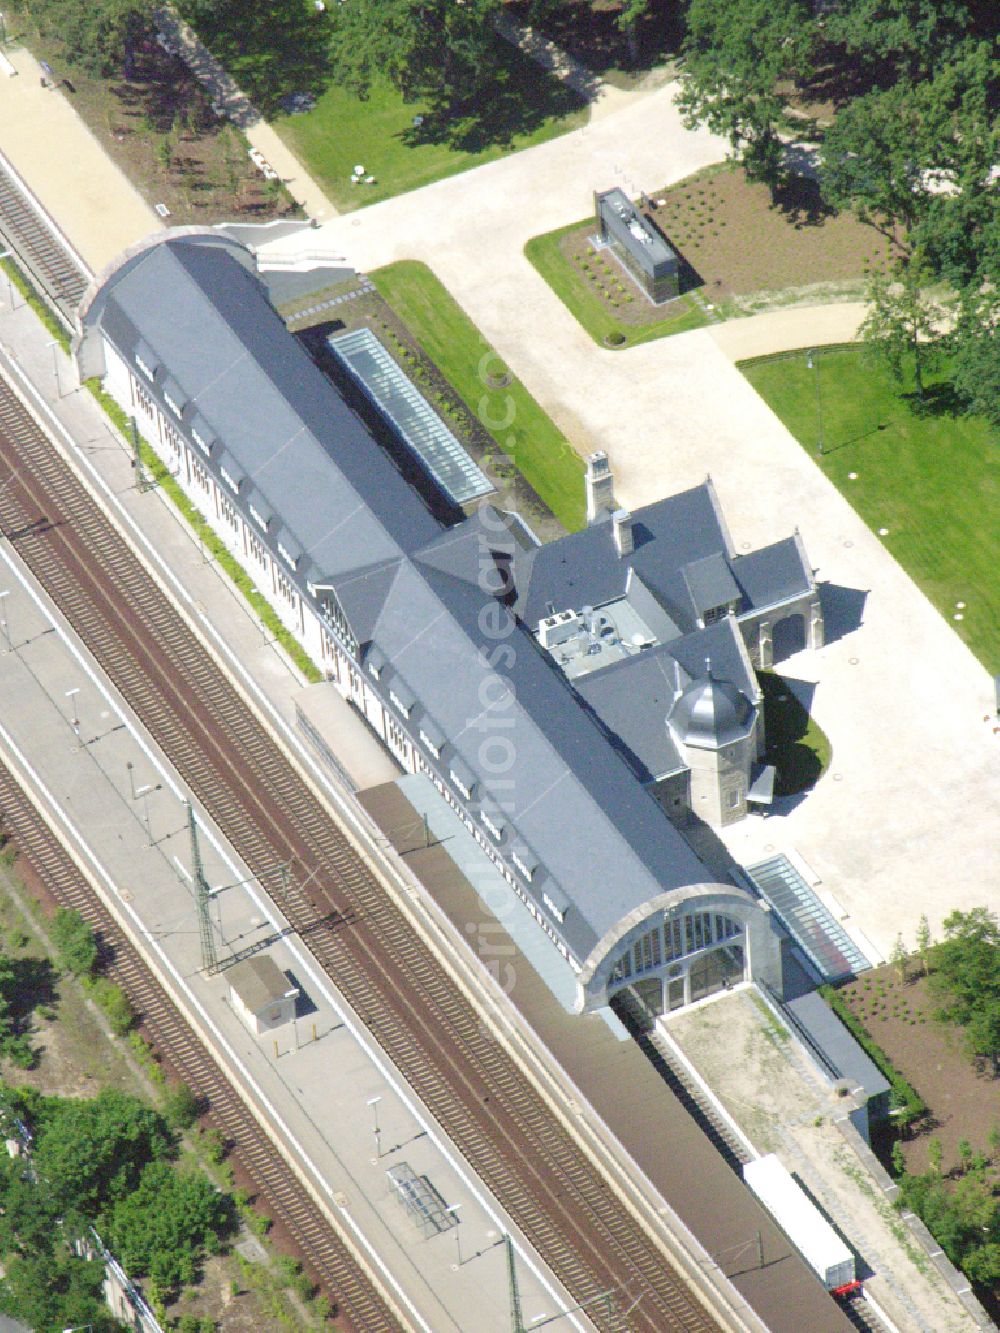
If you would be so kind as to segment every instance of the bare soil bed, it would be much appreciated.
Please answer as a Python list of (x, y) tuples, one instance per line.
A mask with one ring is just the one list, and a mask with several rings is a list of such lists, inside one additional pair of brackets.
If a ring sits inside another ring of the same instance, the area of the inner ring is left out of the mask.
[(767, 186), (748, 182), (741, 168), (714, 165), (671, 187), (652, 194), (649, 215), (692, 272), (681, 286), (703, 286), (706, 298), (716, 303), (760, 291), (780, 291), (814, 284), (863, 279), (888, 261), (888, 241), (875, 227), (858, 222), (850, 213), (837, 214), (822, 202), (815, 181), (797, 176), (773, 198)]
[[(977, 1149), (989, 1152), (987, 1137), (993, 1127), (1000, 1127), (1000, 1081), (991, 1077), (988, 1069), (979, 1069), (964, 1048), (960, 1029), (936, 1022), (931, 1015), (941, 1006), (924, 977), (912, 974), (904, 984), (891, 967), (884, 967), (857, 978), (838, 992), (872, 1037), (927, 1104), (930, 1111), (903, 1145), (908, 1171), (920, 1174), (928, 1169), (927, 1146), (932, 1136), (942, 1141), (942, 1169), (946, 1171), (959, 1165), (958, 1143), (965, 1138)], [(911, 964), (911, 974), (919, 970), (916, 964)]]
[(171, 225), (203, 224), (225, 220), (262, 221), (298, 214), (298, 207), (280, 182), (267, 182), (250, 161), (242, 134), (212, 111), (210, 100), (182, 60), (164, 53), (150, 34), (138, 43), (121, 74), (104, 80), (80, 68), (57, 40), (40, 35), (28, 25), (19, 33), (25, 46), (52, 65), (56, 80), (94, 136), (150, 205), (165, 204)]

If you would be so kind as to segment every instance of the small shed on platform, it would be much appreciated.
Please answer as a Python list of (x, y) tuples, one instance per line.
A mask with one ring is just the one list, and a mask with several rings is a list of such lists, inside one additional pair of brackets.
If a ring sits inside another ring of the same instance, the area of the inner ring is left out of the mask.
[(257, 1036), (294, 1020), (298, 991), (269, 955), (260, 954), (237, 963), (227, 971), (231, 1003), (235, 1011), (250, 1030)]

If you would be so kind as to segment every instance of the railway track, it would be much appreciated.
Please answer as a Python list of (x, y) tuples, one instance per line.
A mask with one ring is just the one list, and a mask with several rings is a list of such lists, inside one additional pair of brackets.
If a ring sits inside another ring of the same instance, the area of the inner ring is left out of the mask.
[(338, 1312), (338, 1326), (348, 1333), (400, 1333), (400, 1325), (298, 1180), (287, 1171), (268, 1138), (191, 1027), (171, 1003), (132, 944), (100, 902), (71, 859), (8, 770), (0, 764), (0, 809), (3, 828), (44, 888), (60, 906), (76, 909), (100, 935), (111, 956), (107, 974), (126, 991), (141, 1018), (145, 1033), (195, 1091), (209, 1103), (209, 1119), (231, 1148), (230, 1156), (254, 1182), (273, 1217), (281, 1222), (307, 1261)]
[(0, 235), (14, 252), (22, 265), (32, 276), (69, 327), (73, 327), (73, 317), (87, 287), (90, 275), (83, 269), (54, 230), (45, 214), (23, 190), (0, 156)]
[[(388, 1055), (574, 1298), (584, 1302), (610, 1290), (616, 1293), (615, 1310), (594, 1306), (589, 1318), (606, 1333), (707, 1333), (718, 1325), (672, 1266), (666, 1251), (637, 1221), (500, 1045), (485, 1032), (476, 1012), (405, 919), (378, 880), (203, 648), (10, 389), (0, 380), (0, 457), (13, 474), (0, 493), (0, 519), (4, 532), (251, 870), (260, 875), (282, 861), (290, 864), (289, 891), (273, 896), (294, 929), (308, 933), (308, 946)], [(337, 927), (316, 925), (333, 910), (339, 915)]]

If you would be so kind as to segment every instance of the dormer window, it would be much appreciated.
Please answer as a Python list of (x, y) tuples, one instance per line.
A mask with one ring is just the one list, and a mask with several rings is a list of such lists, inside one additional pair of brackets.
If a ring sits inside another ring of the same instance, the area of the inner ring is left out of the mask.
[(503, 830), (502, 825), (494, 820), (486, 810), (481, 810), (480, 815), (481, 821), (496, 841), (500, 841), (503, 835)]
[(377, 648), (373, 647), (368, 654), (367, 661), (367, 669), (372, 676), (377, 679), (381, 678), (386, 665), (386, 660), (384, 656)]
[(415, 702), (401, 683), (389, 688), (389, 699), (403, 716), (409, 717)]
[(457, 760), (449, 770), (450, 779), (463, 798), (467, 800), (473, 799), (475, 780), (474, 775), (464, 764)]
[(550, 889), (543, 891), (542, 900), (546, 908), (561, 924), (564, 920), (569, 907), (569, 901), (559, 889), (552, 885)]
[(427, 731), (420, 727), (419, 734), (420, 741), (435, 758), (441, 758), (442, 747), (439, 741), (431, 738)]
[(705, 610), (703, 617), (703, 625), (707, 626), (722, 620), (729, 614), (731, 607), (727, 604)]
[[(210, 444), (202, 436), (198, 431), (192, 428), (190, 432), (191, 436), (195, 443), (206, 455), (210, 455)], [(231, 480), (227, 476), (226, 480)]]
[(297, 564), (297, 557), (283, 544), (279, 541), (277, 545), (279, 553), (289, 566), (294, 570)]
[(522, 846), (512, 850), (511, 859), (515, 867), (529, 882), (533, 879), (537, 866), (530, 854)]
[(135, 357), (136, 364), (140, 371), (151, 381), (154, 379), (154, 371), (150, 365), (137, 353)]

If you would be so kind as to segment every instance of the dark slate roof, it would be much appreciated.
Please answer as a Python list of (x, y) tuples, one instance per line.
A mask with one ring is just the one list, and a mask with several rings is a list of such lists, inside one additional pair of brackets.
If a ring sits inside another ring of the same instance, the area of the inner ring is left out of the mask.
[[(107, 280), (84, 317), (88, 330), (98, 324), (127, 358), (141, 345), (148, 363), (159, 368), (152, 390), (162, 403), (162, 379), (169, 374), (192, 422), (198, 416), (215, 439), (213, 467), (224, 454), (245, 477), (238, 499), (268, 519), (268, 542), (280, 539), (296, 557), (299, 582), (330, 583), (360, 643), (374, 643), (365, 660), (385, 656), (379, 683), (412, 705), (411, 726), (427, 717), (446, 740), (438, 767), (445, 778), (452, 765), (485, 801), (504, 814), (512, 837), (527, 844), (540, 865), (531, 890), (571, 909), (555, 928), (580, 959), (623, 917), (659, 893), (713, 878), (640, 783), (633, 761), (611, 740), (531, 633), (550, 599), (559, 607), (598, 605), (631, 590), (666, 632), (692, 630), (696, 599), (682, 571), (721, 551), (732, 562), (733, 550), (710, 483), (656, 503), (634, 515), (635, 552), (624, 560), (615, 553), (610, 524), (601, 524), (542, 548), (527, 547), (518, 527), (489, 506), (450, 531), (438, 524), (371, 435), (272, 310), (247, 254), (217, 240), (170, 237), (131, 257)], [(681, 638), (670, 647), (692, 676), (701, 670)], [(767, 560), (745, 568), (755, 589), (768, 575)], [(783, 574), (790, 557), (774, 554), (771, 568)], [(501, 602), (517, 608), (528, 623), (519, 624)], [(732, 627), (714, 627), (705, 634), (732, 635)], [(510, 770), (495, 760), (510, 748)], [(722, 649), (715, 649), (716, 670), (723, 671)], [(695, 573), (698, 587), (715, 575)]]
[(128, 356), (139, 344), (138, 329), (154, 360), (168, 371), (183, 397), (205, 418), (226, 450), (248, 476), (322, 574), (329, 577), (396, 557), (431, 541), (441, 528), (335, 388), (317, 370), (269, 303), (263, 285), (225, 247), (182, 239), (163, 241), (130, 260), (109, 279), (87, 319), (98, 319), (112, 342)]
[(617, 748), (624, 747), (643, 783), (677, 772), (686, 765), (666, 725), (678, 684), (682, 691), (692, 680), (704, 675), (706, 657), (710, 658), (712, 677), (734, 684), (748, 699), (756, 701), (760, 691), (742, 648), (738, 629), (729, 618), (685, 637), (643, 651), (616, 664), (574, 679), (574, 687), (614, 740)]
[(731, 604), (739, 604), (742, 600), (740, 590), (735, 583), (724, 555), (719, 551), (683, 566), (682, 574), (696, 613), (700, 618), (708, 610)]
[(610, 521), (603, 521), (530, 552), (515, 563), (518, 614), (534, 627), (547, 613), (546, 604), (553, 601), (556, 610), (600, 605), (624, 594), (629, 569), (634, 569), (648, 589), (654, 593), (684, 633), (694, 628), (698, 612), (682, 573), (684, 567), (722, 552), (731, 557), (732, 549), (710, 481), (642, 508), (633, 513), (634, 553), (620, 558), (615, 550)]
[(759, 550), (736, 557), (731, 563), (732, 572), (744, 593), (751, 608), (763, 608), (806, 593), (812, 586), (812, 574), (800, 537), (796, 534)]
[[(389, 593), (375, 629), (374, 641), (449, 739), (439, 767), (444, 777), (456, 753), (478, 779), (480, 795), (502, 810), (518, 838), (531, 846), (545, 870), (572, 899), (564, 924), (552, 923), (581, 960), (621, 917), (662, 891), (712, 878), (574, 695), (572, 687), (531, 636), (471, 580), (452, 576), (423, 563), (405, 561)], [(488, 664), (499, 644), (510, 649), (495, 671)], [(480, 612), (490, 609), (488, 630)], [(504, 768), (504, 756), (513, 756), (511, 768)]]
[(889, 1083), (822, 997), (814, 992), (790, 1001), (788, 1006), (794, 1016), (837, 1071), (840, 1076), (862, 1087), (869, 1098), (889, 1092)]

